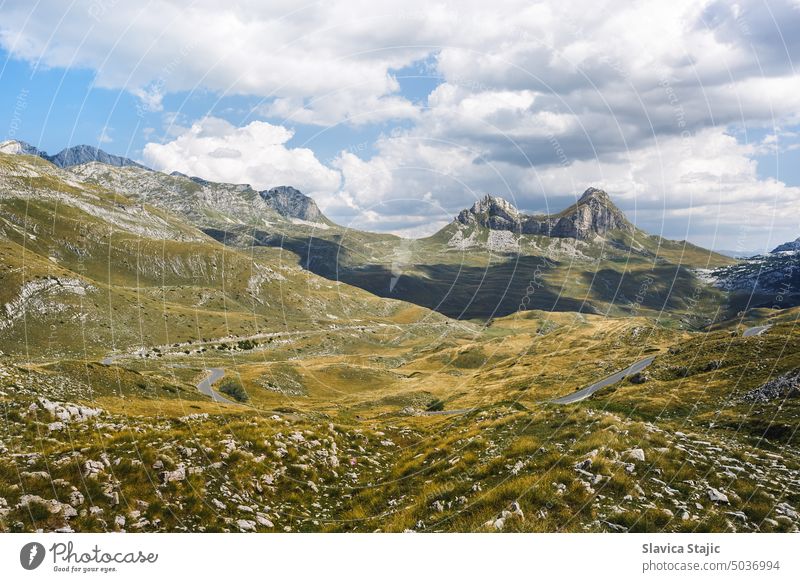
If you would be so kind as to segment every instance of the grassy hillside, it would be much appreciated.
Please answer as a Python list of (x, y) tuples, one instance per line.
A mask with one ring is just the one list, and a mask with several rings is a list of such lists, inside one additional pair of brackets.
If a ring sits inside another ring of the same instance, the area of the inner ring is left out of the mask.
[(380, 300), (360, 290), (323, 279), (297, 267), (295, 259), (287, 262), (279, 250), (264, 248), (242, 250), (220, 244), (180, 218), (104, 188), (75, 181), (73, 176), (36, 157), (1, 155), (0, 160), (0, 255), (4, 259), (0, 272), (0, 301), (6, 308), (0, 320), (0, 351), (33, 357), (96, 356), (111, 351), (232, 336), (249, 336), (268, 331), (314, 328), (354, 317), (367, 322), (390, 321), (395, 314), (408, 309), (403, 303)]
[[(297, 254), (303, 266), (323, 276), (363, 288), (379, 296), (403, 299), (440, 312), (452, 318), (481, 319), (508, 315), (522, 309), (532, 309), (625, 315), (641, 313), (673, 319), (680, 324), (700, 324), (702, 320), (712, 317), (723, 293), (697, 278), (693, 269), (729, 263), (728, 259), (689, 244), (656, 239), (638, 231), (635, 239), (624, 233), (614, 233), (606, 239), (590, 242), (530, 235), (517, 235), (512, 248), (492, 244), (493, 232), (480, 227), (465, 231), (454, 224), (430, 238), (413, 241), (386, 238), (367, 241), (364, 233), (347, 233), (336, 239), (318, 235), (314, 237), (247, 237), (235, 239), (235, 245), (262, 244), (280, 246)], [(458, 243), (469, 239), (471, 246), (460, 248)]]
[[(179, 193), (169, 204), (135, 189), (161, 178), (137, 169), (126, 170), (139, 181), (113, 190), (103, 168), (94, 164), (87, 184), (37, 158), (0, 156), (0, 532), (59, 531), (798, 531), (800, 455), (797, 439), (800, 332), (797, 310), (759, 309), (725, 320), (727, 296), (697, 279), (692, 270), (726, 264), (728, 260), (687, 244), (665, 241), (637, 231), (611, 232), (592, 241), (509, 234), (452, 224), (429, 239), (416, 241), (293, 222), (271, 214), (224, 217), (228, 226), (219, 227), (211, 201), (193, 218), (181, 209)], [(655, 358), (649, 367), (569, 406), (553, 402), (646, 358)], [(197, 195), (221, 194), (218, 187), (194, 182)], [(744, 328), (770, 324), (762, 334), (744, 337)], [(215, 401), (229, 384), (231, 402)]]
[[(22, 456), (0, 455), (1, 528), (7, 531), (68, 528), (85, 531), (773, 531), (797, 530), (797, 439), (790, 431), (760, 431), (758, 423), (773, 418), (776, 429), (797, 416), (781, 402), (767, 402), (748, 412), (738, 397), (769, 376), (770, 365), (782, 371), (800, 364), (775, 353), (778, 342), (798, 342), (797, 328), (777, 326), (759, 338), (680, 332), (655, 326), (646, 318), (613, 319), (579, 314), (528, 313), (495, 321), (489, 329), (407, 330), (390, 327), (353, 333), (349, 330), (285, 338), (270, 348), (231, 353), (226, 350), (188, 355), (176, 348), (157, 361), (130, 359), (108, 367), (69, 362), (43, 367), (2, 366), (0, 396), (6, 422), (2, 425), (4, 447)], [(657, 356), (645, 383), (621, 382), (576, 405), (556, 406), (549, 401), (625, 366), (647, 353)], [(227, 376), (242, 381), (250, 397), (247, 405), (213, 404), (190, 390), (204, 366), (224, 366)], [(99, 415), (55, 425), (48, 401), (77, 402), (100, 409)], [(741, 376), (746, 362), (754, 362), (755, 352), (774, 355), (731, 391), (730, 379)], [(708, 374), (725, 374), (729, 384), (709, 382)], [(730, 362), (711, 370), (725, 352)]]
[[(590, 241), (520, 234), (453, 222), (431, 237), (413, 241), (389, 235), (362, 232), (339, 227), (326, 219), (313, 224), (282, 217), (266, 206), (256, 192), (247, 186), (209, 183), (180, 176), (168, 176), (135, 168), (113, 168), (94, 163), (73, 169), (81, 179), (110, 187), (180, 215), (220, 242), (239, 248), (274, 247), (289, 251), (284, 257), (323, 277), (365, 289), (375, 295), (412, 302), (454, 318), (484, 320), (526, 309), (533, 309), (626, 315), (641, 312), (673, 318), (678, 325), (700, 325), (716, 315), (714, 306), (720, 303), (721, 293), (695, 277), (694, 269), (728, 266), (733, 260), (689, 244), (653, 237), (635, 229), (614, 231)], [(577, 204), (554, 216), (564, 216), (579, 208)], [(626, 224), (623, 214), (611, 204), (612, 211)]]

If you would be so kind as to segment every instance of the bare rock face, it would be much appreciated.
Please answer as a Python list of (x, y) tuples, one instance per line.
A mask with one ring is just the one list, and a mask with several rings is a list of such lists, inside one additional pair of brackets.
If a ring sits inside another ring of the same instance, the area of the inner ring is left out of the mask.
[(284, 217), (298, 219), (310, 222), (324, 222), (325, 218), (313, 200), (298, 190), (290, 186), (280, 186), (272, 189), (259, 192), (260, 195), (266, 203)]
[(486, 195), (484, 198), (474, 203), (472, 207), (461, 211), (457, 218), (459, 222), (466, 225), (473, 224), (478, 224), (485, 227), (497, 230), (509, 230), (514, 231), (519, 229), (521, 223), (520, 214), (516, 208), (509, 202), (502, 198)]
[(521, 213), (510, 203), (504, 199), (488, 195), (478, 201), (469, 209), (462, 210), (455, 220), (464, 225), (478, 225), (494, 230), (503, 230), (526, 234), (542, 235), (560, 238), (572, 238), (580, 240), (586, 240), (613, 230), (632, 230), (633, 226), (627, 220), (624, 215), (611, 201), (607, 193), (599, 189), (589, 188), (583, 194), (576, 204), (557, 214), (551, 215), (532, 216)]
[(593, 188), (588, 188), (582, 195), (577, 204), (563, 212), (561, 216), (552, 227), (550, 235), (556, 237), (584, 240), (595, 234), (602, 235), (611, 230), (628, 230), (632, 227), (623, 214), (611, 201), (606, 192)]
[(0, 143), (0, 153), (15, 155), (29, 155), (42, 156), (42, 152), (28, 143), (16, 140), (8, 140)]
[(50, 155), (24, 142), (16, 140), (8, 140), (0, 144), (0, 153), (5, 153), (19, 155), (35, 155), (49, 161), (60, 168), (67, 168), (95, 161), (107, 165), (119, 167), (133, 166), (146, 169), (144, 166), (128, 158), (111, 154), (93, 146), (85, 145), (79, 145), (63, 149), (58, 154)]
[(132, 166), (142, 168), (146, 167), (130, 159), (120, 156), (110, 154), (96, 147), (85, 145), (79, 145), (64, 149), (57, 154), (50, 156), (44, 155), (44, 157), (59, 167), (66, 168), (94, 161), (112, 166), (121, 167)]
[(782, 309), (800, 304), (800, 252), (793, 250), (795, 244), (800, 250), (800, 243), (795, 241), (779, 246), (770, 253), (743, 259), (732, 265), (722, 266), (712, 270), (698, 270), (698, 274), (716, 287), (729, 292), (739, 292), (766, 296), (763, 306), (760, 299), (751, 303), (751, 307), (772, 306), (779, 304)]
[(800, 252), (800, 236), (796, 240), (785, 243), (780, 245), (771, 251), (771, 254), (786, 253), (793, 253)]
[(741, 399), (746, 402), (764, 403), (776, 400), (781, 401), (788, 398), (796, 398), (800, 397), (800, 367), (768, 381), (760, 387), (746, 393)]

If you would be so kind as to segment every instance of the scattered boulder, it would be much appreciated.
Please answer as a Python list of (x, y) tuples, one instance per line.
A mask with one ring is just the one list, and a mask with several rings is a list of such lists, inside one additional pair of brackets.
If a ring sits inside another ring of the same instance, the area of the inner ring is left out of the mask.
[(518, 502), (515, 501), (509, 504), (508, 508), (504, 510), (493, 519), (491, 519), (484, 523), (484, 527), (492, 528), (498, 531), (502, 531), (509, 520), (516, 519), (522, 522), (525, 519), (524, 514)]
[(712, 502), (720, 504), (729, 504), (729, 500), (727, 495), (714, 488), (708, 488), (707, 493), (708, 497)]
[(84, 476), (90, 478), (97, 478), (98, 475), (104, 471), (105, 465), (100, 461), (91, 460), (87, 460), (84, 464)]
[(643, 462), (645, 461), (645, 454), (643, 449), (637, 447), (626, 451), (622, 454), (633, 460)]
[(274, 526), (273, 522), (267, 518), (264, 514), (258, 513), (255, 519), (258, 524), (264, 527), (273, 528)]
[(75, 490), (70, 493), (69, 504), (74, 507), (78, 507), (84, 503), (84, 498), (83, 494), (79, 491)]
[(746, 393), (742, 398), (743, 402), (760, 403), (764, 403), (777, 400), (800, 397), (800, 367), (768, 381), (759, 387)]
[(649, 380), (649, 375), (645, 371), (641, 371), (633, 374), (628, 377), (628, 381), (633, 384), (643, 384)]
[(159, 475), (162, 484), (167, 484), (171, 482), (178, 482), (186, 480), (186, 471), (183, 466), (179, 466), (178, 468), (172, 471), (162, 471)]
[(728, 515), (737, 519), (745, 523), (747, 522), (747, 517), (745, 513), (740, 511), (730, 511), (725, 513)]

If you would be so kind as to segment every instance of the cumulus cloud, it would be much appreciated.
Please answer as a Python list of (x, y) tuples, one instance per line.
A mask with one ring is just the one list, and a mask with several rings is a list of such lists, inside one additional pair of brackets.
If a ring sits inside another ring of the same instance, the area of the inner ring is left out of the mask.
[[(653, 125), (667, 130), (673, 125), (658, 82), (669, 79), (696, 123), (725, 123), (740, 113), (766, 120), (772, 113), (759, 101), (739, 112), (742, 95), (765, 96), (752, 86), (753, 78), (770, 78), (770, 90), (786, 94), (776, 104), (777, 113), (797, 110), (792, 63), (800, 54), (800, 11), (794, 1), (770, 1), (768, 11), (760, 0), (737, 2), (682, 0), (628, 4), (601, 0), (575, 3), (513, 0), (491, 3), (468, 1), (457, 3), (416, 0), (377, 3), (358, 0), (312, 3), (301, 7), (289, 2), (258, 3), (154, 0), (143, 7), (134, 3), (43, 0), (32, 5), (17, 2), (4, 7), (0, 44), (14, 56), (51, 66), (81, 66), (96, 70), (96, 86), (127, 89), (140, 98), (146, 110), (159, 111), (165, 93), (204, 87), (225, 94), (247, 94), (264, 98), (263, 112), (304, 123), (368, 123), (376, 120), (417, 117), (419, 109), (401, 94), (395, 71), (423, 59), (435, 59), (435, 72), (451, 83), (479, 90), (539, 92), (536, 109), (547, 112), (558, 106), (566, 113), (597, 112), (619, 118), (622, 136), (656, 116)], [(706, 107), (702, 106), (708, 90), (715, 93)]]
[[(540, 2), (505, 0), (499, 2), (415, 0), (380, 2), (349, 0), (303, 5), (282, 1), (268, 3), (154, 0), (144, 7), (127, 3), (41, 1), (4, 6), (0, 45), (14, 56), (53, 66), (82, 66), (96, 71), (96, 86), (125, 89), (138, 96), (144, 109), (157, 112), (166, 93), (200, 89), (260, 97), (255, 113), (277, 122), (203, 134), (219, 121), (204, 120), (166, 144), (148, 144), (144, 161), (229, 181), (271, 181), (270, 172), (319, 194), (321, 206), (339, 220), (417, 232), (423, 214), (434, 224), (488, 190), (513, 199), (525, 209), (556, 210), (590, 183), (604, 186), (651, 229), (673, 236), (689, 235), (706, 243), (736, 228), (737, 217), (746, 216), (761, 228), (772, 225), (777, 236), (792, 235), (784, 205), (798, 203), (798, 189), (759, 175), (755, 157), (793, 149), (800, 117), (800, 93), (794, 64), (800, 56), (800, 7), (796, 0), (716, 0)], [(327, 168), (309, 151), (286, 148), (290, 125), (343, 123), (361, 126), (401, 119), (399, 134), (380, 137), (369, 160), (344, 152)], [(427, 97), (404, 91), (397, 72), (420, 63), (439, 83)], [(774, 129), (781, 141), (760, 137), (755, 145), (738, 143), (731, 135), (753, 128)], [(414, 201), (430, 195), (439, 205), (420, 212)]]
[[(342, 154), (343, 190), (353, 202), (350, 209), (340, 209), (338, 214), (356, 225), (367, 225), (371, 220), (361, 212), (368, 204), (396, 217), (408, 215), (422, 203), (431, 221), (442, 223), (488, 191), (505, 197), (525, 211), (555, 213), (572, 203), (589, 185), (604, 188), (637, 225), (652, 233), (718, 248), (730, 247), (736, 239), (750, 249), (795, 238), (799, 227), (795, 211), (800, 200), (800, 189), (774, 179), (760, 177), (754, 155), (760, 144), (743, 144), (720, 128), (708, 128), (694, 135), (669, 136), (647, 146), (631, 150), (617, 160), (575, 160), (567, 163), (525, 167), (505, 161), (486, 161), (477, 151), (452, 144), (407, 135), (382, 139), (378, 144), (379, 154), (368, 162), (347, 160), (352, 154)], [(425, 192), (416, 199), (409, 197), (409, 192)], [(436, 200), (436, 207), (428, 207), (425, 200)], [(409, 218), (408, 226), (413, 228), (417, 223)]]
[(265, 99), (265, 108), (277, 115), (295, 116), (298, 121), (326, 124), (352, 119), (358, 124), (374, 117), (365, 113), (381, 110), (380, 118), (413, 116), (416, 109), (398, 93), (399, 84), (391, 72), (429, 54), (434, 32), (423, 34), (429, 45), (415, 49), (408, 41), (420, 33), (425, 12), (419, 10), (414, 17), (397, 17), (406, 7), (363, 1), (310, 3), (304, 6), (285, 1), (220, 3), (212, 0), (200, 0), (189, 3), (177, 0), (153, 0), (145, 4), (83, 0), (67, 3), (56, 0), (43, 0), (35, 4), (15, 3), (3, 6), (3, 18), (0, 24), (0, 45), (16, 57), (53, 67), (85, 67), (96, 71), (95, 86), (126, 89), (138, 97), (146, 111), (160, 111), (165, 93), (206, 88), (225, 94), (252, 95)]
[(210, 180), (234, 183), (248, 183), (261, 190), (280, 185), (293, 185), (312, 195), (320, 195), (338, 190), (340, 178), (339, 173), (320, 163), (312, 151), (306, 148), (290, 148), (285, 145), (293, 137), (293, 132), (285, 127), (255, 120), (244, 127), (237, 127), (222, 119), (207, 117), (184, 129), (175, 139), (166, 143), (148, 143), (144, 149), (144, 161), (155, 169), (180, 172)]

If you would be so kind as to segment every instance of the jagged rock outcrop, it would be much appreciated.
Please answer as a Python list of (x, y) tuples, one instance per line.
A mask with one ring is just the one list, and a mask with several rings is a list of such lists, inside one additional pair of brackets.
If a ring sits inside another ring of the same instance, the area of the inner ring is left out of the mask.
[(23, 155), (35, 155), (47, 160), (61, 168), (66, 168), (96, 161), (110, 166), (121, 167), (131, 166), (143, 168), (146, 167), (128, 158), (111, 154), (93, 146), (85, 145), (80, 145), (67, 148), (52, 156), (24, 142), (16, 140), (11, 140), (0, 143), (0, 153)]
[(488, 195), (478, 201), (469, 209), (465, 209), (457, 216), (456, 221), (465, 225), (476, 224), (494, 230), (506, 230), (524, 234), (544, 235), (553, 237), (586, 240), (613, 230), (632, 230), (633, 226), (624, 215), (611, 201), (607, 193), (599, 189), (589, 188), (583, 194), (576, 204), (557, 214), (551, 215), (528, 215), (521, 213), (509, 202), (501, 198)]
[(131, 166), (144, 168), (144, 166), (128, 158), (111, 154), (93, 146), (83, 145), (76, 146), (64, 149), (54, 156), (46, 156), (46, 158), (57, 166), (64, 168), (75, 166), (90, 162), (97, 162), (116, 167), (124, 167)]
[(485, 227), (497, 230), (506, 230), (519, 231), (521, 227), (520, 213), (511, 203), (502, 198), (488, 195), (474, 203), (472, 207), (461, 211), (455, 220), (461, 223), (467, 225), (476, 223)]
[(787, 242), (780, 245), (771, 251), (771, 254), (784, 253), (789, 253), (796, 252), (800, 251), (800, 237), (799, 237), (793, 241)]
[(0, 153), (15, 155), (32, 155), (44, 157), (41, 151), (27, 143), (15, 140), (10, 140), (0, 143)]
[(305, 195), (298, 190), (290, 186), (281, 186), (259, 192), (260, 195), (266, 203), (284, 217), (298, 219), (310, 222), (325, 222), (325, 217), (319, 209), (313, 199)]
[(800, 367), (768, 381), (759, 387), (746, 393), (741, 399), (746, 402), (763, 403), (778, 400), (783, 400), (787, 398), (796, 398), (800, 397)]
[(725, 291), (754, 294), (761, 296), (769, 303), (763, 304), (761, 298), (750, 302), (750, 307), (765, 305), (784, 308), (800, 304), (800, 253), (786, 252), (775, 252), (742, 260), (733, 265), (721, 267), (711, 270), (703, 269), (696, 271), (702, 279)]
[(557, 220), (551, 229), (551, 236), (567, 238), (585, 239), (594, 234), (602, 235), (611, 230), (632, 230), (632, 225), (627, 220), (624, 215), (611, 201), (607, 193), (599, 189), (589, 188), (582, 195), (577, 204), (560, 213)]

